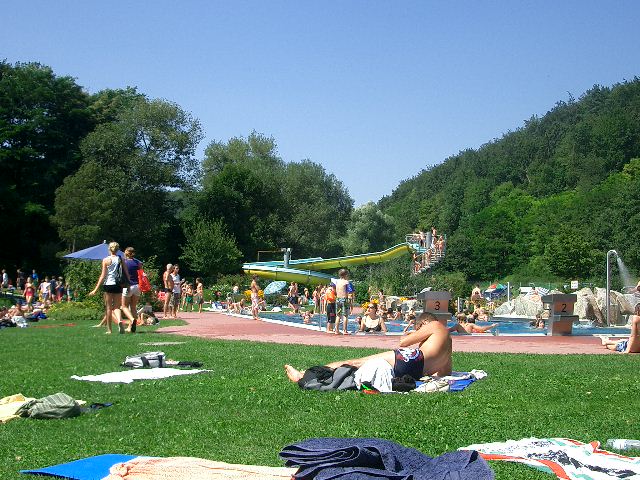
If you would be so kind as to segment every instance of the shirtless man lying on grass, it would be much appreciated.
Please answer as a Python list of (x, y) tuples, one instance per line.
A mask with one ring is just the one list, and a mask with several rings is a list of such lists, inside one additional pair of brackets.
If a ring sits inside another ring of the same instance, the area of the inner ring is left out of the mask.
[[(359, 368), (368, 360), (376, 358), (381, 358), (388, 362), (394, 369), (394, 377), (401, 377), (406, 374), (417, 380), (426, 375), (435, 376), (441, 376), (450, 375), (452, 370), (452, 341), (448, 329), (444, 326), (432, 315), (428, 313), (423, 313), (416, 319), (416, 330), (402, 338), (398, 349), (360, 358), (334, 362), (325, 366), (334, 369), (346, 364)], [(285, 365), (285, 371), (290, 381), (297, 382), (303, 377), (305, 371), (300, 371), (289, 365)], [(405, 348), (416, 344), (418, 348)]]
[(631, 323), (631, 330), (629, 339), (625, 339), (616, 341), (612, 341), (607, 337), (601, 337), (602, 345), (611, 350), (621, 353), (640, 353), (640, 303), (635, 306), (635, 314), (632, 318)]

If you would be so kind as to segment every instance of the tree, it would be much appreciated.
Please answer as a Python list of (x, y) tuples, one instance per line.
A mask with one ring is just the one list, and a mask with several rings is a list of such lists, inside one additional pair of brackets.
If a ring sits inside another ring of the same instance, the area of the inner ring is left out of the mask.
[(180, 258), (195, 272), (208, 276), (234, 272), (238, 271), (239, 265), (238, 260), (242, 255), (236, 244), (235, 239), (228, 232), (222, 220), (218, 219), (213, 221), (201, 220), (193, 224), (184, 224), (184, 235), (187, 241), (182, 247), (183, 252)]
[(202, 189), (193, 195), (189, 211), (190, 218), (202, 217), (211, 220), (222, 217), (234, 237), (245, 259), (254, 259), (257, 250), (291, 246), (298, 257), (313, 255), (331, 255), (341, 253), (341, 242), (351, 211), (353, 202), (343, 184), (333, 175), (327, 174), (321, 166), (310, 161), (284, 163), (278, 155), (275, 140), (253, 132), (247, 139), (233, 138), (226, 143), (211, 142), (204, 153)]
[(544, 257), (552, 272), (561, 278), (568, 279), (583, 279), (591, 277), (598, 261), (601, 256), (588, 239), (583, 235), (566, 227), (564, 227), (551, 238), (545, 249)]
[(71, 247), (80, 248), (107, 238), (116, 238), (121, 244), (134, 245), (141, 254), (173, 255), (178, 253), (166, 251), (171, 242), (170, 233), (179, 225), (176, 216), (178, 207), (170, 190), (176, 188), (189, 189), (199, 171), (195, 157), (195, 149), (201, 138), (200, 123), (175, 104), (161, 100), (150, 100), (127, 93), (116, 109), (116, 120), (99, 126), (82, 141), (81, 148), (84, 163), (76, 173), (68, 178), (56, 192), (56, 214), (54, 218), (61, 238)]
[[(59, 230), (60, 235), (71, 247), (72, 252), (103, 240), (114, 238), (118, 238), (117, 233), (113, 231), (120, 219), (121, 206), (126, 194), (120, 186), (126, 184), (126, 178), (123, 172), (117, 169), (112, 170), (94, 161), (88, 161), (74, 174), (66, 178), (56, 193), (55, 209), (56, 213), (54, 218)], [(105, 182), (108, 177), (109, 181)]]
[(0, 207), (0, 221), (11, 229), (12, 234), (3, 236), (0, 258), (0, 263), (25, 267), (51, 267), (54, 257), (46, 258), (43, 252), (55, 251), (58, 239), (49, 218), (53, 211), (54, 193), (65, 177), (75, 171), (81, 163), (78, 146), (80, 140), (95, 127), (90, 106), (90, 98), (72, 78), (67, 76), (56, 76), (50, 68), (36, 63), (17, 63), (13, 65), (0, 60), (0, 172), (0, 195), (2, 199)]
[(392, 218), (380, 210), (375, 203), (369, 202), (355, 209), (352, 213), (343, 242), (344, 250), (345, 254), (350, 255), (379, 251), (390, 247), (394, 237)]
[(293, 248), (296, 256), (301, 257), (320, 255), (339, 255), (342, 251), (343, 239), (353, 207), (353, 202), (342, 182), (332, 174), (327, 174), (322, 166), (305, 159), (304, 161), (288, 163), (284, 170), (280, 185), (283, 202), (280, 206), (285, 245)]

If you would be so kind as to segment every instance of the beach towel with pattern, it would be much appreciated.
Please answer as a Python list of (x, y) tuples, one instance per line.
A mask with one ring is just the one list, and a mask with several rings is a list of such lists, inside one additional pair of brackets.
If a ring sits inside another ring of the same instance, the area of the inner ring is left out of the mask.
[(623, 479), (640, 479), (640, 457), (627, 457), (599, 449), (601, 443), (594, 441), (586, 444), (575, 440), (560, 438), (528, 438), (523, 440), (470, 445), (459, 450), (477, 450), (485, 460), (509, 461), (523, 463), (555, 475), (560, 479), (567, 480), (600, 480)]

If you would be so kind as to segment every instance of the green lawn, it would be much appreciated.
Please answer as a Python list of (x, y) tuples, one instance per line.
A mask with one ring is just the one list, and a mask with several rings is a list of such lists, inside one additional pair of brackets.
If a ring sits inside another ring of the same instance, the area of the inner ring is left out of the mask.
[[(115, 406), (68, 420), (16, 420), (0, 426), (0, 479), (19, 478), (18, 469), (40, 467), (104, 453), (120, 453), (165, 456), (194, 456), (230, 462), (283, 466), (277, 455), (282, 446), (307, 438), (321, 436), (386, 438), (435, 456), (468, 444), (534, 436), (542, 437), (555, 436), (587, 441), (614, 438), (639, 438), (638, 405), (640, 356), (605, 355), (557, 356), (455, 353), (455, 370), (484, 369), (490, 376), (458, 394), (365, 395), (357, 392), (325, 393), (302, 391), (286, 379), (282, 370), (284, 362), (303, 367), (375, 352), (369, 349), (353, 349), (206, 340), (153, 333), (149, 328), (138, 335), (104, 335), (103, 329), (89, 328), (97, 319), (78, 315), (75, 327), (11, 329), (0, 330), (2, 375), (0, 397), (16, 393), (40, 397), (60, 391), (88, 402), (113, 402)], [(118, 369), (125, 355), (161, 348), (174, 360), (201, 360), (213, 373), (122, 385), (109, 385), (71, 380), (70, 376), (102, 373)], [(525, 466), (492, 463), (497, 479), (539, 479), (552, 477)], [(146, 347), (138, 344), (149, 341), (186, 341), (182, 346)], [(68, 314), (40, 324), (63, 324), (73, 318)]]

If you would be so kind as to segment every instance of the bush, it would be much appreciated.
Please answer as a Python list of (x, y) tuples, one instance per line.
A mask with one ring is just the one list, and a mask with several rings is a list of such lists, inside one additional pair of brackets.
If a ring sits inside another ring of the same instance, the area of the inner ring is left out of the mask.
[(103, 307), (95, 304), (95, 302), (89, 301), (82, 302), (61, 302), (53, 304), (46, 315), (59, 321), (77, 322), (85, 320), (90, 321), (98, 321), (103, 317), (104, 313)]
[(369, 300), (369, 283), (364, 280), (359, 281), (355, 281), (353, 282), (355, 290), (355, 304), (361, 304)]
[(77, 261), (70, 261), (64, 269), (64, 277), (78, 300), (83, 300), (87, 298), (87, 294), (94, 288), (101, 272), (101, 263), (97, 261)]

